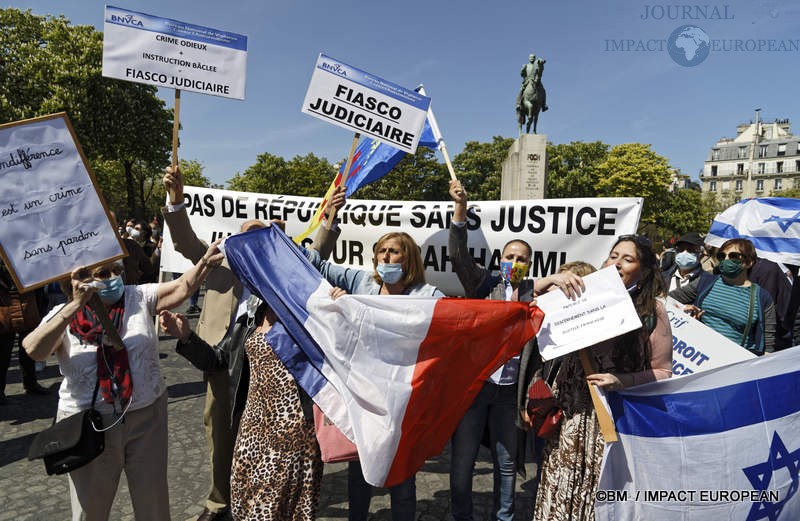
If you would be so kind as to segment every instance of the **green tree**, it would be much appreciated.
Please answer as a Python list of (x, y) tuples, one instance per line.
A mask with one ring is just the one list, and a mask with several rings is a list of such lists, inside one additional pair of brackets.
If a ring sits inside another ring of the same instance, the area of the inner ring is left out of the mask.
[(640, 221), (641, 225), (655, 224), (661, 211), (667, 206), (666, 201), (669, 196), (669, 188), (672, 171), (667, 159), (651, 150), (649, 145), (637, 143), (631, 143), (613, 146), (605, 159), (594, 168), (596, 175), (597, 196), (618, 197), (643, 197), (644, 203)]
[(695, 231), (702, 234), (706, 233), (715, 214), (714, 209), (703, 196), (699, 190), (684, 188), (670, 193), (665, 202), (665, 208), (657, 213), (654, 223), (662, 232), (663, 236), (679, 236), (690, 231)]
[(591, 142), (576, 141), (568, 144), (555, 144), (548, 143), (547, 153), (548, 157), (547, 198), (593, 197), (597, 195), (596, 182), (597, 178), (596, 167), (607, 158), (609, 145), (599, 141)]
[(488, 143), (473, 141), (465, 143), (464, 149), (453, 158), (454, 168), (459, 179), (468, 193), (471, 200), (500, 200), (502, 163), (506, 159), (509, 149), (514, 142), (514, 138), (506, 138), (499, 136), (494, 136), (492, 142)]
[(102, 34), (90, 26), (72, 26), (64, 16), (36, 16), (29, 11), (7, 8), (0, 10), (0, 122), (9, 122), (64, 111), (68, 114), (80, 142), (90, 162), (96, 163), (97, 170), (116, 171), (106, 162), (117, 161), (120, 167), (116, 174), (124, 178), (124, 186), (114, 182), (102, 187), (104, 193), (125, 193), (125, 212), (143, 216), (149, 189), (161, 173), (161, 168), (167, 163), (171, 142), (172, 113), (157, 96), (156, 87), (102, 78)]
[(361, 199), (386, 200), (425, 200), (430, 201), (449, 200), (449, 175), (445, 165), (437, 161), (435, 151), (425, 147), (419, 147), (414, 155), (407, 154), (389, 173), (379, 180), (361, 188), (352, 196)]
[(771, 192), (770, 196), (773, 197), (796, 198), (800, 198), (800, 188), (792, 188), (784, 190), (776, 191)]
[(263, 153), (258, 156), (255, 164), (247, 168), (244, 173), (237, 173), (228, 183), (228, 188), (232, 190), (261, 193), (293, 195), (315, 197), (320, 197), (324, 195), (335, 176), (336, 170), (327, 159), (318, 157), (312, 153), (302, 156), (296, 156), (288, 161), (281, 157), (268, 153)]

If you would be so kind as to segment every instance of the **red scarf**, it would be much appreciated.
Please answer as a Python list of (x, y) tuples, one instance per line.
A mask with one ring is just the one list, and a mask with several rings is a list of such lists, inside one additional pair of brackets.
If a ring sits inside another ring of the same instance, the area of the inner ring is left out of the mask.
[[(113, 347), (102, 343), (103, 329), (98, 317), (87, 305), (78, 311), (69, 326), (70, 333), (81, 339), (82, 343), (97, 345), (97, 376), (102, 397), (106, 403), (113, 404), (116, 398), (120, 399), (121, 406), (124, 408), (132, 396), (133, 388), (127, 349), (117, 350)], [(124, 315), (124, 306), (125, 296), (109, 307), (109, 317), (119, 333), (121, 329)]]

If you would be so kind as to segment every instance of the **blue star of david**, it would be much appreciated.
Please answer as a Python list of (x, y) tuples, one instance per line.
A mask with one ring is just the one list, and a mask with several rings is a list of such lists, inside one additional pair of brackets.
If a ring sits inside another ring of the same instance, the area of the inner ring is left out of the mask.
[(784, 218), (774, 215), (768, 218), (763, 221), (764, 223), (771, 222), (776, 222), (783, 232), (786, 232), (792, 224), (796, 223), (800, 223), (800, 210), (793, 216)]
[(768, 490), (774, 472), (783, 468), (788, 470), (791, 480), (791, 484), (784, 498), (777, 503), (773, 503), (765, 501), (753, 503), (746, 521), (754, 521), (765, 519), (772, 521), (777, 521), (785, 504), (800, 488), (800, 448), (790, 453), (776, 431), (773, 436), (767, 461), (742, 469), (755, 490), (763, 491)]

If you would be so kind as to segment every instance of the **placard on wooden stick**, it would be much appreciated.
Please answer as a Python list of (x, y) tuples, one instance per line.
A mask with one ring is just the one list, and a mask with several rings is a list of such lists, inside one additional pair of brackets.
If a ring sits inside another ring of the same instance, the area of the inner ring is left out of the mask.
[(73, 269), (80, 266), (90, 267), (118, 259), (128, 255), (112, 223), (107, 205), (100, 194), (93, 174), (66, 114), (59, 113), (51, 115), (0, 125), (0, 254), (19, 290), (25, 292), (69, 276)]

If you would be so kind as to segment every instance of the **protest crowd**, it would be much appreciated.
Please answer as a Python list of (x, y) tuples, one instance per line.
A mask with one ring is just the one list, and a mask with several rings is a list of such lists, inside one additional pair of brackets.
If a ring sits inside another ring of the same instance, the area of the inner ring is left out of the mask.
[[(204, 373), (208, 388), (204, 417), (212, 475), (212, 488), (198, 520), (313, 519), (319, 499), (323, 460), (315, 426), (314, 402), (271, 340), (289, 329), (277, 313), (219, 250), (218, 241), (208, 246), (193, 232), (184, 202), (183, 181), (178, 167), (168, 167), (163, 180), (171, 202), (162, 211), (176, 250), (195, 265), (169, 282), (157, 282), (161, 239), (156, 218), (150, 223), (128, 219), (118, 230), (130, 256), (90, 270), (77, 266), (69, 279), (39, 294), (38, 302), (19, 294), (7, 274), (1, 278), (4, 375), (17, 334), (27, 392), (39, 393), (33, 372), (22, 359), (42, 360), (54, 353), (63, 373), (57, 420), (89, 408), (98, 410), (106, 427), (106, 448), (96, 459), (68, 473), (73, 519), (107, 519), (122, 470), (126, 472), (136, 519), (170, 519), (166, 476), (167, 444), (166, 399), (156, 353), (157, 337), (151, 317), (159, 315), (162, 331), (178, 339), (176, 351)], [(750, 241), (733, 238), (709, 255), (698, 232), (680, 236), (673, 251), (657, 256), (648, 237), (638, 235), (618, 236), (602, 267), (574, 260), (551, 275), (531, 280), (529, 272), (535, 246), (522, 235), (508, 242), (501, 251), (499, 275), (474, 262), (467, 245), (467, 193), (458, 181), (451, 181), (450, 192), (454, 205), (447, 252), (467, 298), (525, 302), (532, 311), (542, 295), (555, 291), (574, 301), (585, 292), (584, 276), (609, 265), (616, 270), (641, 322), (641, 327), (554, 360), (542, 360), (535, 337), (515, 347), (515, 354), (485, 373), (447, 435), (451, 444), (451, 513), (453, 520), (472, 520), (472, 476), (479, 447), (488, 444), (494, 468), (494, 520), (514, 520), (515, 479), (527, 460), (537, 462), (539, 484), (533, 519), (593, 519), (604, 443), (590, 389), (618, 391), (672, 376), (672, 336), (663, 298), (669, 295), (684, 304), (689, 314), (757, 356), (798, 344), (797, 303), (792, 290), (796, 269), (758, 258)], [(333, 303), (348, 294), (444, 297), (444, 292), (426, 283), (420, 248), (406, 232), (386, 234), (374, 244), (373, 270), (346, 269), (328, 260), (341, 230), (335, 214), (346, 203), (343, 187), (335, 192), (327, 216), (310, 249), (298, 249), (330, 284), (329, 297)], [(338, 445), (349, 444), (349, 520), (367, 520), (372, 489), (353, 445), (341, 435)], [(393, 520), (416, 520), (414, 472), (389, 486)], [(106, 327), (88, 305), (93, 294), (99, 295), (127, 349), (117, 352), (103, 341)], [(198, 293), (205, 283), (205, 300), (201, 311), (193, 301), (189, 313), (201, 312), (195, 332), (185, 315), (169, 311)], [(280, 227), (283, 223), (252, 220), (241, 225), (241, 233)], [(13, 306), (23, 306), (35, 320), (11, 321)], [(64, 292), (47, 305), (50, 292)]]
[[(160, 215), (147, 220), (114, 216), (100, 192), (64, 112), (0, 126), (4, 145), (0, 184), (11, 196), (0, 238), (0, 405), (6, 405), (6, 376), (16, 347), (24, 392), (36, 396), (50, 393), (37, 380), (36, 364), (55, 358), (62, 377), (53, 425), (33, 437), (27, 457), (43, 460), (47, 474), (66, 474), (72, 521), (108, 521), (124, 471), (134, 518), (144, 521), (171, 520), (168, 472), (170, 439), (166, 380), (159, 354), (159, 333), (176, 340), (173, 350), (202, 376), (205, 395), (202, 419), (210, 487), (196, 521), (314, 520), (320, 505), (325, 464), (347, 462), (348, 521), (368, 521), (375, 487), (388, 490), (393, 521), (418, 520), (417, 477), (424, 463), (450, 447), (448, 520), (476, 520), (475, 466), (482, 446), (489, 450), (492, 470), (492, 521), (608, 521), (619, 519), (699, 520), (688, 512), (698, 506), (711, 519), (773, 519), (800, 519), (800, 441), (796, 427), (800, 418), (800, 319), (799, 246), (787, 230), (800, 219), (800, 206), (789, 198), (765, 198), (772, 214), (762, 221), (784, 231), (781, 237), (741, 233), (729, 224), (684, 233), (663, 252), (640, 229), (641, 197), (471, 201), (450, 161), (423, 88), (410, 91), (320, 54), (301, 111), (355, 133), (348, 159), (320, 203), (301, 196), (237, 193), (187, 186), (177, 158), (180, 90), (176, 91), (172, 161), (160, 178), (167, 196)], [(107, 5), (105, 76), (244, 100), (246, 36), (209, 32)], [(446, 202), (399, 201), (347, 203), (352, 192), (384, 175), (419, 145), (443, 151), (450, 175)], [(146, 71), (136, 67), (144, 55), (129, 40), (153, 38), (157, 45), (178, 45), (204, 79), (192, 79), (167, 58), (148, 59)], [(548, 109), (540, 79), (545, 61), (531, 54), (517, 104), (520, 134), (531, 95), (542, 102), (528, 118)], [(535, 501), (528, 519), (518, 520), (517, 478), (527, 478), (526, 463), (535, 463)], [(204, 227), (219, 201), (222, 226), (212, 232)], [(670, 500), (669, 492), (684, 492), (690, 499)]]

